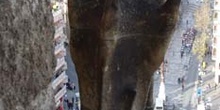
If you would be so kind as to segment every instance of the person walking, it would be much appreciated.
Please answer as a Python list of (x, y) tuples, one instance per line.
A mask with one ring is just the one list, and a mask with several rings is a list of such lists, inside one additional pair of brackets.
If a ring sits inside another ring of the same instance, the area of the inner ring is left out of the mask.
[(70, 109), (70, 104), (68, 99), (66, 100), (67, 104), (68, 110)]
[(177, 79), (179, 86), (181, 82), (181, 79), (179, 77), (178, 80)]
[(71, 110), (73, 109), (73, 103), (71, 99), (68, 99), (67, 106), (68, 104), (68, 110), (70, 109)]
[(184, 83), (182, 81), (182, 91), (184, 91)]
[(217, 88), (217, 84), (215, 82), (215, 91)]
[(182, 83), (184, 83), (185, 79), (183, 75), (182, 79)]
[(183, 56), (184, 52), (182, 50), (181, 53), (181, 59)]

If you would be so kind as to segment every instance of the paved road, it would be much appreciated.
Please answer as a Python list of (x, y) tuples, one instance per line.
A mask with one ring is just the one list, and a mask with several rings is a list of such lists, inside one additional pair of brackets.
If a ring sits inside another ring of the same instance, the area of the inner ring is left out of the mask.
[[(66, 60), (68, 69), (66, 70), (66, 74), (67, 74), (69, 79), (71, 83), (74, 83), (76, 88), (75, 91), (67, 90), (67, 98), (65, 99), (69, 99), (71, 100), (72, 98), (76, 99), (76, 97), (75, 93), (78, 92), (79, 92), (78, 78), (76, 73), (75, 66), (70, 55), (69, 48), (67, 48), (67, 54), (65, 58)], [(68, 110), (67, 104), (68, 103), (64, 102), (64, 109), (67, 110)], [(75, 107), (76, 107), (74, 103), (74, 107), (73, 105), (74, 109), (72, 110), (75, 110)]]
[(67, 48), (67, 54), (65, 58), (68, 66), (68, 68), (66, 72), (68, 76), (68, 77), (72, 83), (73, 82), (76, 86), (76, 90), (78, 93), (79, 89), (78, 82), (78, 78), (76, 73), (75, 66), (70, 55), (69, 48)]
[(196, 109), (196, 107), (195, 109), (197, 101), (196, 98), (196, 91), (195, 91), (197, 87), (195, 85), (196, 80), (197, 82), (198, 70), (198, 63), (199, 65), (198, 59), (197, 61), (194, 55), (191, 59), (191, 64), (189, 65), (189, 69), (187, 73), (186, 74), (186, 85), (183, 95), (183, 100), (182, 105), (183, 103), (183, 108), (185, 108), (187, 110), (191, 110)]
[[(67, 54), (65, 58), (65, 59), (67, 63), (67, 67), (68, 69), (66, 70), (66, 74), (67, 74), (70, 81), (70, 82), (74, 83), (75, 87), (76, 87), (75, 90), (76, 91), (67, 90), (67, 99), (71, 99), (73, 96), (75, 100), (76, 98), (76, 97), (75, 93), (79, 92), (79, 88), (78, 77), (76, 71), (75, 66), (71, 57), (69, 47), (67, 47), (66, 50), (67, 50)], [(69, 19), (67, 19), (67, 21), (66, 25), (67, 25), (65, 29), (66, 34), (68, 39), (70, 39)], [(64, 103), (64, 109), (67, 110), (68, 110), (67, 103)], [(74, 102), (74, 109), (72, 110), (75, 110), (76, 107)]]
[[(188, 54), (184, 54), (183, 58), (180, 57), (180, 52), (182, 44), (182, 35), (186, 30), (187, 29), (191, 27), (194, 27), (194, 21), (193, 14), (200, 4), (190, 0), (188, 5), (186, 0), (182, 1), (182, 15), (181, 15), (179, 24), (176, 29), (171, 40), (169, 47), (165, 56), (165, 60), (169, 61), (165, 68), (166, 72), (165, 73), (165, 88), (167, 98), (167, 102), (170, 104), (175, 104), (177, 109), (178, 108), (182, 108), (188, 110), (192, 110), (195, 108), (196, 102), (196, 92), (195, 81), (197, 80), (198, 70), (198, 62), (195, 57), (196, 56), (192, 56), (192, 53)], [(154, 80), (154, 96), (155, 98), (158, 93), (158, 92), (160, 81), (159, 75), (155, 75)], [(178, 84), (177, 79), (183, 76), (185, 76), (185, 83), (184, 91), (182, 91), (182, 87)], [(188, 21), (188, 24), (186, 24), (186, 21)]]
[[(67, 45), (66, 52), (67, 50), (67, 54), (65, 58), (65, 59), (67, 63), (67, 67), (66, 74), (67, 74), (69, 79), (72, 84), (73, 82), (76, 88), (75, 87), (75, 91), (73, 91), (67, 90), (67, 98), (69, 99), (73, 97), (74, 97), (75, 100), (76, 98), (76, 97), (75, 93), (79, 92), (79, 87), (78, 78), (75, 67), (74, 62), (71, 57), (69, 48)], [(68, 39), (70, 39), (70, 34), (69, 23), (69, 19), (67, 19), (67, 23), (66, 23), (67, 25), (65, 29), (66, 34)], [(66, 103), (64, 103), (64, 106), (65, 110), (68, 110), (67, 107)], [(75, 109), (75, 106), (74, 107)]]

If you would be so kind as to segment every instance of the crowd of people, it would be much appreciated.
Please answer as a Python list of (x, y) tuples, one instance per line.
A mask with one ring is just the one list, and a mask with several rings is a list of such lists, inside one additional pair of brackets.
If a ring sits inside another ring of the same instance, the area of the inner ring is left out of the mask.
[(197, 31), (193, 28), (189, 28), (189, 30), (188, 28), (184, 34), (183, 32), (182, 39), (181, 54), (181, 59), (183, 57), (184, 53), (189, 53), (191, 51), (192, 47), (196, 34)]
[[(78, 110), (78, 106), (76, 105), (74, 105), (76, 101), (77, 103), (77, 96), (75, 100), (73, 96), (68, 96), (68, 94), (66, 94), (64, 98), (64, 102), (66, 103), (68, 109), (66, 110), (73, 110), (74, 107), (76, 109), (74, 110)], [(75, 93), (75, 91), (76, 87), (74, 83), (70, 81), (70, 79), (67, 80), (69, 81), (65, 84), (68, 91), (73, 91), (70, 93)]]

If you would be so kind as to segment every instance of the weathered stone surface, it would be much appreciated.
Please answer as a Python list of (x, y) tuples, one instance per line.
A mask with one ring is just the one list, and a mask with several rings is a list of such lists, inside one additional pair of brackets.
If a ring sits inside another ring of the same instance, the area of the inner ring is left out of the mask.
[(48, 88), (52, 75), (55, 65), (55, 60), (53, 54), (53, 45), (52, 40), (54, 31), (52, 14), (50, 8), (50, 0), (1, 0), (0, 3), (0, 101), (1, 105), (0, 110), (52, 110), (54, 105), (53, 100), (53, 93), (51, 89), (52, 88)]
[(152, 104), (152, 85), (151, 81), (153, 73), (158, 67), (162, 61), (172, 33), (178, 18), (178, 15), (180, 0), (168, 0), (165, 4), (163, 0), (86, 0), (82, 1), (76, 0), (69, 0), (69, 16), (71, 32), (70, 45), (71, 53), (75, 63), (79, 79), (82, 106), (82, 110), (143, 110)]

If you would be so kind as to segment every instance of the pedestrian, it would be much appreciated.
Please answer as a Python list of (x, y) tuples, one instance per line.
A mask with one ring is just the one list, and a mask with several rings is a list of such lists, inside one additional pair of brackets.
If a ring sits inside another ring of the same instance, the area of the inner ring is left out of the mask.
[(206, 89), (206, 91), (209, 91), (209, 88), (207, 84)]
[(72, 97), (73, 106), (74, 104), (75, 100), (74, 102), (74, 97)]
[(169, 61), (165, 60), (165, 64), (168, 64), (168, 62)]
[(73, 83), (71, 83), (71, 87), (74, 92), (75, 89), (75, 84)]
[(182, 83), (182, 91), (184, 91), (184, 83)]
[(181, 52), (181, 58), (182, 58), (184, 53), (183, 52), (182, 50)]
[(71, 103), (70, 106), (70, 110), (73, 110), (73, 103)]
[(215, 82), (215, 91), (217, 88), (217, 84)]
[(178, 79), (178, 84), (182, 83), (181, 82), (181, 79), (179, 77)]
[(182, 83), (184, 83), (185, 79), (184, 80), (184, 75), (182, 78)]
[(76, 86), (74, 84), (73, 89), (74, 90), (76, 90)]
[(79, 110), (79, 108), (80, 107), (76, 106), (76, 110)]
[(211, 84), (209, 82), (208, 86), (210, 90), (211, 88)]
[(67, 104), (68, 110), (70, 109), (70, 104), (68, 98), (66, 102), (67, 102)]
[(68, 98), (68, 104), (67, 102), (68, 110), (70, 109), (71, 110), (73, 109), (73, 105), (72, 100), (69, 100)]

